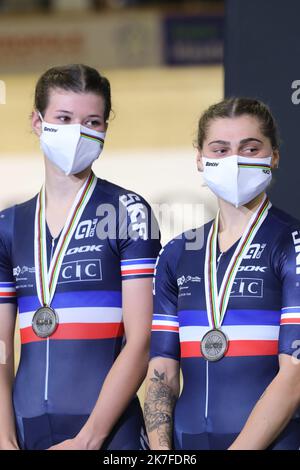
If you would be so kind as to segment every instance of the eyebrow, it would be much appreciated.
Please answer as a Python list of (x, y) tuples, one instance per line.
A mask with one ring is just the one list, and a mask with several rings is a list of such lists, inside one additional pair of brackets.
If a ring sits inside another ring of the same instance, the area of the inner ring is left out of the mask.
[[(61, 109), (55, 111), (58, 113), (60, 112), (63, 113), (70, 114), (70, 115), (74, 114), (73, 112), (65, 110), (59, 110)], [(86, 116), (90, 118), (96, 117), (101, 119), (101, 116), (96, 114), (93, 114)]]
[(66, 110), (64, 110), (58, 109), (60, 110), (56, 110), (56, 112), (61, 112), (69, 114), (73, 114), (74, 113)]
[[(262, 141), (256, 138), (255, 138), (249, 137), (251, 138), (246, 138), (241, 140), (241, 141), (238, 143), (243, 144), (254, 141), (259, 143), (263, 143)], [(207, 145), (216, 144), (230, 145), (231, 142), (222, 140), (221, 140), (216, 140), (211, 142)]]

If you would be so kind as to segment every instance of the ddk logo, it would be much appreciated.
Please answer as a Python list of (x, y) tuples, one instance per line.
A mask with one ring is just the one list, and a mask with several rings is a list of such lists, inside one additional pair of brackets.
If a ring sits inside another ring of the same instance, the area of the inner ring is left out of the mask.
[(102, 280), (102, 273), (101, 260), (98, 259), (94, 260), (80, 260), (72, 262), (67, 263), (63, 263), (60, 274), (58, 284), (66, 283), (70, 282), (89, 281), (97, 281)]

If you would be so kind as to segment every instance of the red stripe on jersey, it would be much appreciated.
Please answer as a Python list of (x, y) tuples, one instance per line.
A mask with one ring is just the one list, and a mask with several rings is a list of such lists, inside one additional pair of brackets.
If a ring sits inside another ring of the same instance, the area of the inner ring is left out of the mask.
[(137, 269), (123, 270), (121, 271), (122, 275), (122, 276), (128, 274), (153, 274), (154, 272), (154, 268), (147, 268), (143, 269)]
[(170, 331), (174, 331), (178, 332), (179, 331), (179, 327), (177, 326), (161, 325), (153, 325), (152, 328), (152, 330), (161, 330), (165, 331), (166, 330)]
[(287, 324), (292, 323), (290, 324), (300, 323), (300, 318), (283, 318), (282, 320), (281, 318), (280, 324)]
[[(59, 324), (54, 334), (50, 336), (50, 340), (73, 340), (96, 339), (112, 339), (118, 337), (122, 337), (124, 333), (124, 327), (123, 323), (65, 323), (63, 324)], [(46, 338), (41, 338), (36, 335), (31, 327), (27, 327), (20, 330), (21, 338), (21, 343), (23, 344), (33, 342), (42, 341)]]
[(13, 292), (0, 292), (0, 297), (14, 297), (16, 296), (16, 292), (15, 291)]
[[(227, 352), (225, 357), (252, 356), (261, 356), (278, 355), (278, 340), (230, 340), (229, 343)], [(192, 342), (181, 342), (181, 358), (190, 357), (203, 357), (200, 349), (200, 341)]]

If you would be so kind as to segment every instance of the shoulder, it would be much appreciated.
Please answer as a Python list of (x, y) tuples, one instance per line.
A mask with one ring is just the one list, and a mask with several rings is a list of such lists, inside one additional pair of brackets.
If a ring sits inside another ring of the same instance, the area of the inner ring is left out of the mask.
[[(273, 207), (270, 210), (270, 216), (269, 220), (268, 229), (270, 232), (270, 236), (275, 240), (283, 240), (289, 238), (290, 240), (292, 233), (300, 231), (300, 221), (279, 208)], [(298, 239), (300, 236), (298, 234)]]
[(10, 207), (5, 209), (1, 211), (0, 212), (0, 238), (3, 240), (12, 235), (13, 224), (16, 206), (12, 206)]
[(111, 202), (120, 203), (126, 207), (134, 203), (141, 202), (147, 205), (149, 205), (145, 199), (141, 195), (134, 191), (130, 189), (125, 188), (118, 185), (109, 181), (99, 178), (98, 177), (98, 182), (97, 189), (106, 193)]
[(205, 249), (205, 242), (207, 235), (213, 221), (211, 221), (201, 226), (187, 230), (169, 241), (161, 250), (158, 258), (157, 263), (168, 265), (174, 271), (179, 262), (183, 257), (188, 256), (194, 256), (195, 252), (200, 250)]
[(0, 214), (0, 243), (1, 255), (4, 256), (4, 254), (10, 252), (11, 242), (13, 235), (13, 228), (14, 218), (15, 206), (13, 206), (8, 208), (1, 211)]
[(284, 230), (294, 226), (300, 226), (300, 220), (297, 219), (286, 212), (274, 206), (272, 206), (270, 210), (270, 214), (272, 223), (276, 224)]
[(0, 212), (0, 238), (4, 238), (11, 237), (13, 233), (13, 229), (17, 213), (20, 216), (20, 220), (24, 221), (24, 217), (26, 217), (27, 213), (35, 209), (36, 195), (32, 198), (22, 203), (17, 204), (9, 207), (1, 211)]

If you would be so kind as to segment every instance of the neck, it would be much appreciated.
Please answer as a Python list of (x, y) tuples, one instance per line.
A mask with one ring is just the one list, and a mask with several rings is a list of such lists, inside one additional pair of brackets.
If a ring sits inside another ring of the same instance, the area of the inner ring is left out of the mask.
[(64, 203), (68, 204), (69, 201), (74, 199), (77, 193), (83, 185), (87, 178), (91, 172), (91, 167), (89, 167), (83, 171), (75, 175), (70, 175), (66, 176), (63, 172), (45, 158), (45, 186), (46, 206), (49, 201), (60, 204), (64, 205)]
[(219, 232), (226, 232), (236, 234), (243, 231), (255, 211), (261, 203), (266, 193), (263, 192), (247, 204), (238, 208), (227, 202), (221, 199), (218, 200), (219, 204), (220, 212), (220, 219)]

